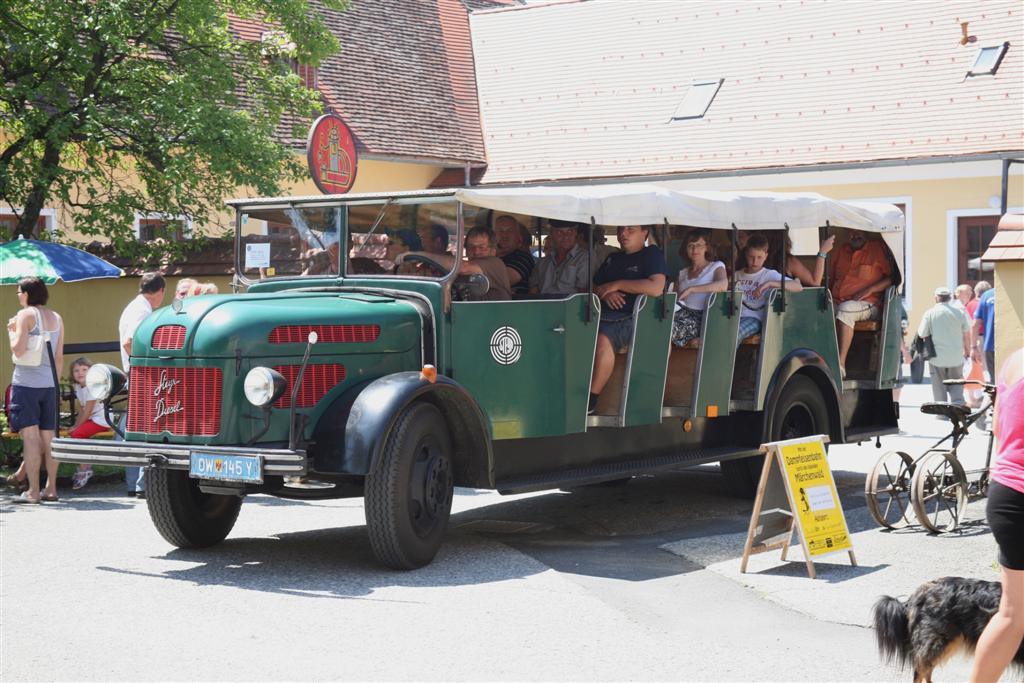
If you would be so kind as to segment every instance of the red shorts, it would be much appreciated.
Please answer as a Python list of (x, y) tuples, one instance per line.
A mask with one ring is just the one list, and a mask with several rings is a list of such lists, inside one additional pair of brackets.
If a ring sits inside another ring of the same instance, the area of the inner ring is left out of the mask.
[(98, 433), (110, 430), (110, 427), (100, 425), (90, 420), (85, 422), (70, 432), (70, 438), (90, 438)]

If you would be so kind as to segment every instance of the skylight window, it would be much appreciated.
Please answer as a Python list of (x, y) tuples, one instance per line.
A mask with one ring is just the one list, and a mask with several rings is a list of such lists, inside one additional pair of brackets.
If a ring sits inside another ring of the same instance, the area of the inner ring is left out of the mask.
[(967, 73), (967, 77), (986, 75), (994, 75), (999, 67), (1004, 56), (1009, 46), (1009, 42), (1004, 42), (1003, 44), (996, 46), (980, 48), (973, 65)]
[(705, 114), (720, 88), (724, 79), (706, 79), (694, 80), (681, 101), (672, 117), (675, 120), (685, 119), (702, 118)]

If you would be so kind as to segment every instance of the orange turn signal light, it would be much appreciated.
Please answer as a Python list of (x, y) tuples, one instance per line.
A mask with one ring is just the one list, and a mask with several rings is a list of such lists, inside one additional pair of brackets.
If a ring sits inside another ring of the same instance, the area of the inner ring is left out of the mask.
[(718, 405), (707, 405), (707, 418), (713, 418), (718, 417)]
[(432, 365), (428, 364), (423, 366), (420, 375), (422, 379), (430, 383), (436, 383), (437, 377), (437, 369)]

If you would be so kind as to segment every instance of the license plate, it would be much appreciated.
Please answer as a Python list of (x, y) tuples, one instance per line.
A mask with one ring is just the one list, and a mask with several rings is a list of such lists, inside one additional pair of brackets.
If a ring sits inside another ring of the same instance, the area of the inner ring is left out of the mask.
[(192, 452), (190, 459), (190, 477), (197, 478), (236, 482), (263, 483), (262, 470), (262, 458), (258, 456), (228, 455), (197, 452)]

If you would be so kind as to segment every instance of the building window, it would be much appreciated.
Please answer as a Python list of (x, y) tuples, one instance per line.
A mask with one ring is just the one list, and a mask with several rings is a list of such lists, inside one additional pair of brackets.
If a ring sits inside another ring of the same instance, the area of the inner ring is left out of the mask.
[(181, 241), (190, 237), (191, 229), (191, 222), (185, 216), (171, 216), (155, 213), (154, 214), (138, 215), (135, 221), (135, 234), (139, 241), (152, 241), (159, 238), (171, 241)]
[(1009, 46), (1009, 42), (1005, 42), (997, 46), (979, 48), (974, 64), (967, 73), (967, 77), (986, 75), (994, 75), (998, 69)]
[(316, 67), (299, 63), (297, 59), (289, 59), (289, 64), (293, 72), (297, 74), (300, 78), (304, 87), (311, 90), (316, 90), (318, 83), (318, 71)]
[[(9, 239), (15, 227), (20, 220), (17, 214), (8, 209), (0, 209), (0, 241)], [(36, 235), (40, 235), (46, 232), (52, 232), (56, 229), (55, 210), (51, 208), (42, 208), (36, 223), (37, 227)], [(19, 206), (17, 213), (22, 212)]]
[(717, 79), (706, 79), (694, 80), (687, 91), (672, 117), (675, 120), (685, 119), (702, 118), (705, 114), (725, 79)]
[(958, 233), (957, 256), (958, 284), (968, 284), (973, 287), (978, 281), (985, 280), (993, 284), (993, 262), (981, 262), (981, 258), (996, 233), (999, 215), (989, 216), (962, 216), (958, 218)]

